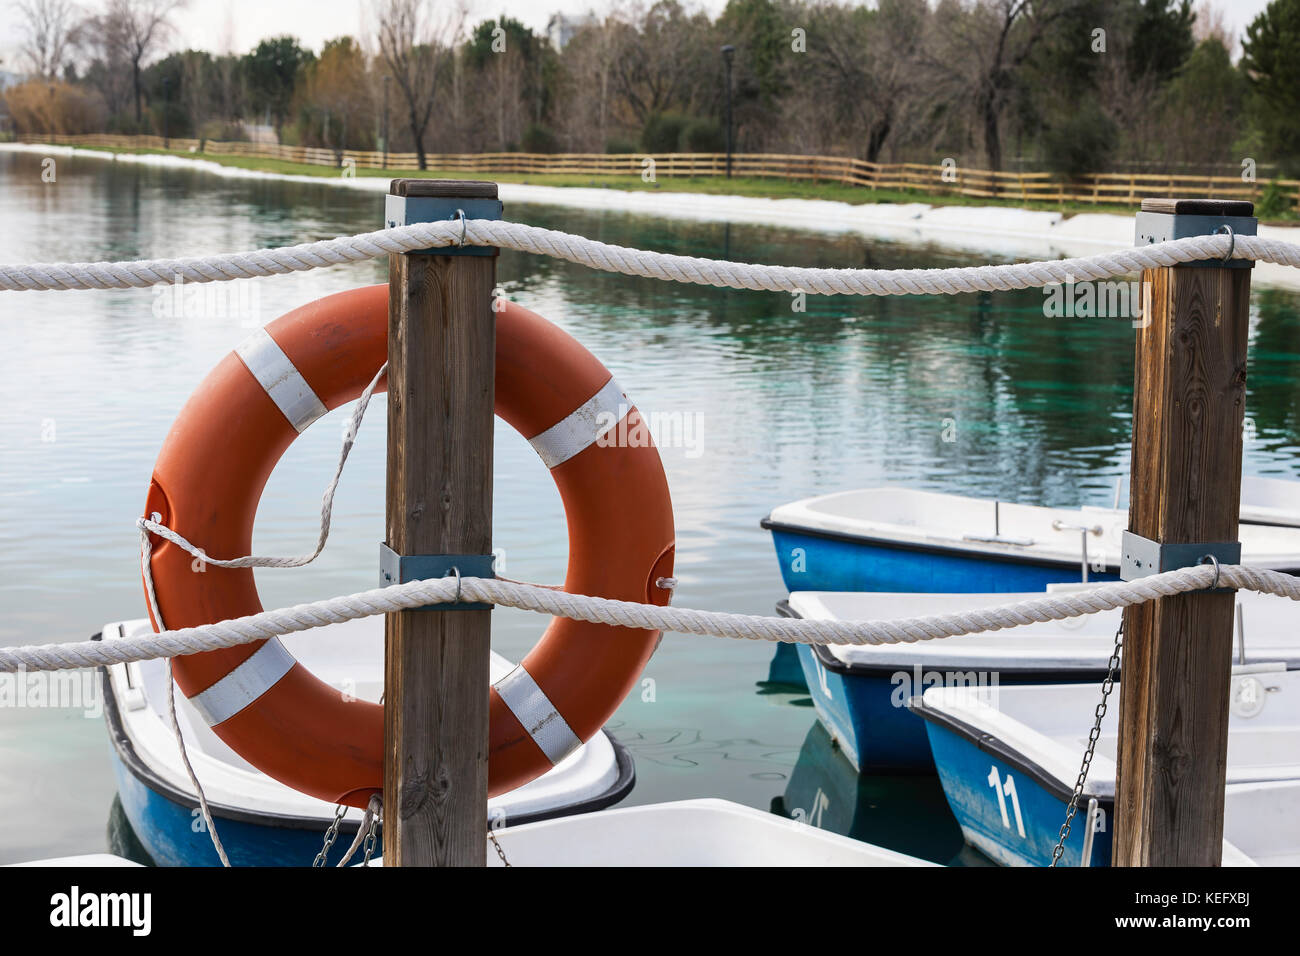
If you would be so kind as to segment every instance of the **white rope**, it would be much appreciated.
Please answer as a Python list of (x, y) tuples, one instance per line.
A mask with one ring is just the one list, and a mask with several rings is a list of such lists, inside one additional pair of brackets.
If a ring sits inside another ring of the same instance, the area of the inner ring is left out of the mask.
[[(872, 645), (910, 643), (1082, 616), (1210, 587), (1214, 582), (1214, 568), (1204, 565), (1167, 572), (1128, 582), (1109, 582), (1089, 591), (1054, 593), (1011, 604), (938, 615), (874, 621), (832, 621), (793, 619), (657, 606), (568, 593), (561, 590), (511, 580), (462, 577), (414, 581), (204, 625), (110, 640), (0, 648), (0, 673), (92, 667), (201, 652), (245, 644), (336, 623), (423, 606), (463, 601), (488, 603), (607, 625), (737, 639), (824, 645)], [(1300, 578), (1285, 573), (1236, 565), (1221, 565), (1219, 586), (1268, 593), (1300, 601)]]
[[(136, 523), (144, 542), (143, 547), (148, 545), (148, 534), (151, 532), (178, 546), (207, 564), (229, 568), (269, 567), (276, 568), (292, 568), (304, 566), (315, 560), (323, 550), (330, 532), (333, 500), (343, 471), (374, 391), (387, 368), (386, 361), (360, 395), (344, 436), (335, 472), (322, 497), (318, 538), (314, 550), (308, 554), (291, 557), (256, 556), (250, 555), (227, 559), (214, 558), (173, 530), (161, 523), (161, 516), (156, 512), (149, 518), (139, 518)], [(147, 592), (153, 602), (153, 586), (151, 569), (146, 561), (143, 570)]]
[[(340, 868), (345, 867), (350, 860), (365, 841), (373, 821), (382, 808), (382, 794), (376, 793), (371, 795), (354, 839), (352, 843), (335, 866)], [(368, 858), (364, 864), (369, 865)]]
[[(167, 707), (169, 720), (185, 770), (198, 798), (200, 811), (214, 848), (223, 867), (229, 868), (231, 864), (219, 837), (206, 795), (189, 758), (177, 714), (172, 659), (167, 660)], [(142, 533), (141, 563), (146, 583), (146, 592), (150, 608), (159, 627), (166, 627), (157, 603), (149, 566), (151, 544), (147, 534)]]
[[(1085, 257), (1049, 261), (944, 269), (869, 270), (789, 267), (721, 261), (632, 249), (524, 224), (490, 220), (470, 220), (463, 224), (465, 242), (555, 257), (601, 270), (692, 284), (756, 290), (859, 295), (947, 294), (1032, 288), (1051, 284), (1105, 279), (1185, 262), (1221, 258), (1232, 250), (1233, 257), (1300, 267), (1300, 245), (1252, 236), (1199, 236)], [(47, 290), (143, 288), (182, 279), (189, 284), (290, 273), (377, 258), (391, 254), (460, 244), (462, 237), (462, 221), (417, 224), (287, 247), (196, 257), (117, 262), (0, 265), (0, 290)]]

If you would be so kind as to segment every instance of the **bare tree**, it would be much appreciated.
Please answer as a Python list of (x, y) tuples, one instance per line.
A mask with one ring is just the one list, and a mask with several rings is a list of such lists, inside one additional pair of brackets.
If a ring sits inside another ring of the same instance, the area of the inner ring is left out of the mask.
[(92, 19), (91, 30), (99, 29), (116, 38), (121, 45), (123, 55), (131, 69), (135, 120), (138, 125), (142, 120), (142, 67), (146, 59), (151, 56), (172, 31), (171, 15), (186, 4), (186, 0), (108, 0), (104, 12), (98, 17)]
[(234, 28), (233, 7), (228, 6), (218, 47), (218, 52), (213, 61), (214, 86), (213, 96), (222, 126), (218, 135), (225, 135), (226, 130), (236, 119), (238, 111), (238, 68), (239, 60), (234, 51)]
[(77, 23), (71, 34), (71, 41), (87, 62), (83, 74), (86, 81), (100, 92), (109, 116), (118, 116), (126, 112), (130, 105), (132, 92), (128, 78), (129, 64), (126, 51), (127, 44), (120, 22), (101, 13), (89, 16)]
[[(862, 144), (854, 149), (868, 161), (877, 162), (890, 135), (900, 123), (921, 83), (918, 72), (919, 48), (929, 10), (924, 0), (881, 0), (874, 11), (831, 4), (815, 6), (809, 12), (815, 46), (813, 56), (795, 61), (802, 75), (789, 86), (803, 86), (808, 107), (832, 110), (831, 115), (818, 118), (833, 133), (849, 133)], [(833, 148), (841, 144), (832, 141), (826, 144)]]
[(409, 129), (417, 152), (419, 169), (427, 169), (427, 155), (424, 142), (441, 78), (454, 57), (454, 44), (462, 34), (467, 14), (463, 4), (447, 4), (442, 12), (430, 11), (427, 0), (375, 0), (374, 12), (377, 20), (377, 39), (381, 57), (387, 71), (394, 79), (406, 105)]
[(1237, 52), (1237, 38), (1228, 25), (1225, 9), (1207, 0), (1201, 0), (1196, 5), (1195, 21), (1193, 26), (1195, 42), (1199, 44), (1208, 39), (1217, 39), (1231, 55)]
[(611, 31), (615, 54), (609, 62), (616, 94), (637, 124), (643, 125), (654, 114), (672, 110), (695, 112), (702, 88), (716, 73), (716, 60), (708, 16), (702, 13), (690, 13), (676, 0), (658, 0), (643, 13), (635, 8), (629, 8), (626, 21), (612, 16), (605, 27)]
[(71, 37), (76, 11), (70, 0), (19, 0), (16, 5), (18, 11), (24, 22), (24, 32), (20, 47), (20, 51), (38, 77), (49, 80), (56, 78), (64, 64), (65, 57), (71, 45)]
[(563, 125), (571, 149), (575, 144), (583, 151), (601, 151), (609, 141), (614, 64), (617, 56), (616, 22), (611, 18), (580, 29), (565, 49), (560, 59), (559, 95), (570, 107), (558, 112), (559, 122)]
[(945, 77), (949, 102), (968, 99), (981, 138), (988, 167), (998, 171), (1002, 165), (1001, 117), (1017, 85), (1020, 71), (1054, 22), (1080, 5), (1082, 0), (978, 0), (968, 8), (957, 0), (940, 0), (932, 16), (933, 32), (926, 63), (936, 77)]

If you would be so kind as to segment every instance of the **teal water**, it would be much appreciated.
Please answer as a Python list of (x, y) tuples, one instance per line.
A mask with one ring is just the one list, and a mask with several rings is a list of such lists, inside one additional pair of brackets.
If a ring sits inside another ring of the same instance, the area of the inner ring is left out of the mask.
[[(1042, 292), (875, 299), (810, 298), (800, 313), (787, 295), (703, 289), (596, 273), (578, 266), (506, 252), (497, 271), (508, 297), (564, 326), (606, 363), (643, 411), (694, 423), (693, 441), (662, 448), (677, 517), (679, 605), (767, 614), (784, 593), (761, 519), (776, 503), (886, 481), (1050, 505), (1109, 504), (1116, 476), (1127, 470), (1134, 334), (1125, 319), (1044, 319)], [(208, 370), (255, 327), (312, 298), (385, 278), (385, 265), (372, 263), (223, 285), (234, 315), (167, 315), (151, 290), (0, 294), (0, 644), (84, 639), (106, 622), (143, 616), (134, 528), (156, 455), (175, 413)], [(822, 825), (941, 861), (970, 861), (933, 778), (857, 780), (818, 727), (806, 697), (763, 689), (770, 647), (669, 634), (645, 674), (654, 680), (653, 701), (633, 694), (610, 724), (635, 755), (639, 779), (630, 804), (708, 795), (786, 811), (810, 782), (831, 801)], [(0, 153), (0, 262), (121, 259), (248, 249), (371, 230), (381, 219), (382, 196), (320, 185), (234, 179), (85, 159), (60, 159), (57, 184), (42, 183), (38, 157)], [(0, 707), (0, 862), (103, 849), (114, 790), (102, 720), (77, 708)], [(936, 248), (792, 231), (513, 205), (508, 217), (616, 243), (697, 255), (801, 265), (903, 267), (976, 264), (977, 258)], [(374, 586), (376, 544), (383, 532), (384, 404), (375, 401), (338, 495), (332, 540), (324, 556), (307, 570), (258, 572), (263, 604), (274, 607)], [(1300, 476), (1300, 296), (1261, 288), (1253, 296), (1246, 469), (1251, 473)], [(521, 437), (498, 428), (494, 537), (512, 578), (559, 583), (567, 560), (563, 516), (547, 472)], [(331, 473), (346, 412), (335, 412), (297, 441), (272, 479), (259, 512), (254, 545), (260, 554), (302, 554), (314, 542), (319, 496)], [(497, 611), (493, 646), (516, 659), (532, 645), (546, 621), (524, 612)], [(956, 428), (956, 442), (942, 440), (946, 419)]]

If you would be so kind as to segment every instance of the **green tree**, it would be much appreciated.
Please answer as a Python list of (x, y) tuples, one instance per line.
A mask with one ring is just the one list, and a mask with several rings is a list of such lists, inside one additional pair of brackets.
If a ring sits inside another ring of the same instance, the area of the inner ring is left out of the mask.
[(313, 54), (300, 46), (295, 38), (287, 36), (263, 40), (245, 59), (244, 70), (253, 107), (269, 114), (278, 136), (281, 132), (289, 114), (293, 97), (303, 69), (315, 60)]
[[(476, 26), (465, 46), (466, 63), (476, 69), (484, 67), (497, 52), (518, 51), (529, 63), (539, 58), (546, 44), (522, 22), (503, 16), (499, 20), (493, 19), (485, 20)], [(496, 33), (499, 26), (502, 33)]]
[(1265, 149), (1269, 150), (1272, 158), (1290, 174), (1300, 169), (1300, 0), (1274, 0), (1247, 28), (1240, 65), (1249, 86), (1248, 115)]
[(1165, 87), (1157, 104), (1161, 112), (1162, 145), (1165, 160), (1194, 164), (1232, 161), (1234, 146), (1243, 131), (1242, 105), (1245, 97), (1245, 80), (1231, 62), (1229, 51), (1217, 37), (1209, 37), (1200, 43)]
[(303, 143), (318, 142), (340, 154), (344, 148), (370, 148), (373, 143), (373, 123), (375, 112), (366, 56), (351, 36), (326, 41), (319, 57), (302, 68), (298, 84), (298, 95), (301, 139)]
[(729, 43), (736, 47), (733, 102), (738, 113), (750, 105), (764, 110), (771, 109), (785, 86), (783, 71), (785, 55), (792, 52), (792, 30), (795, 26), (773, 0), (730, 0), (716, 23), (720, 43)]
[(1144, 0), (1137, 14), (1129, 50), (1130, 71), (1135, 75), (1150, 74), (1162, 83), (1172, 78), (1195, 48), (1193, 26), (1196, 16), (1191, 7), (1191, 0)]
[[(143, 70), (141, 81), (142, 91), (147, 101), (153, 129), (162, 136), (185, 137), (191, 135), (193, 128), (190, 112), (186, 107), (185, 98), (187, 82), (186, 54), (174, 53)], [(194, 56), (206, 56), (193, 51)]]

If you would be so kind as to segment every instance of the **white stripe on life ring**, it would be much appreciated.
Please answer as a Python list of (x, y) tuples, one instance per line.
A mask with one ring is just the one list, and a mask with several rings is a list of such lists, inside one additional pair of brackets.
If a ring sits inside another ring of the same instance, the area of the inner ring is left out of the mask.
[(255, 653), (220, 680), (189, 700), (208, 725), (213, 727), (236, 715), (260, 697), (291, 670), (297, 661), (277, 638), (271, 638)]
[(315, 421), (327, 413), (326, 408), (295, 366), (265, 329), (260, 329), (236, 347), (236, 353), (294, 428), (300, 433)]
[(583, 745), (581, 741), (536, 682), (521, 664), (492, 686), (554, 766)]
[(613, 377), (593, 396), (562, 420), (529, 441), (548, 468), (553, 468), (580, 453), (617, 425), (631, 408), (630, 400)]

